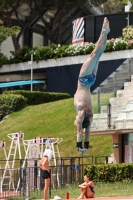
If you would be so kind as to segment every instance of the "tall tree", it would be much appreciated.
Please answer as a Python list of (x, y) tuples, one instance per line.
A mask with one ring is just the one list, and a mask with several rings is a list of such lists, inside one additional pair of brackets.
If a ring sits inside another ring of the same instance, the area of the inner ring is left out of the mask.
[[(128, 0), (120, 0), (122, 1), (116, 0), (110, 0), (106, 1), (103, 5), (102, 3), (102, 6), (104, 13), (120, 13), (125, 11), (125, 5), (129, 4), (128, 3)], [(133, 6), (133, 0), (130, 0), (130, 1), (132, 4)], [(133, 7), (132, 5), (131, 11), (133, 11)]]
[[(81, 9), (87, 5), (91, 7), (92, 5), (92, 4), (97, 6), (98, 5), (107, 1), (108, 0), (50, 0), (46, 3), (44, 0), (43, 5), (44, 9), (40, 8), (38, 5), (38, 1), (35, 2), (36, 9), (37, 9), (41, 19), (44, 24), (45, 27), (49, 36), (49, 39), (51, 42), (59, 44), (61, 38), (60, 38), (62, 27), (62, 22), (63, 14), (66, 12), (71, 11), (69, 10), (75, 7), (80, 7)], [(53, 10), (55, 10), (55, 15), (53, 19), (52, 18), (50, 23), (49, 24), (43, 16), (42, 14), (46, 8)], [(55, 23), (58, 23), (58, 34), (54, 32), (54, 27)]]
[[(5, 25), (9, 28), (13, 27), (14, 23), (14, 19), (15, 19), (19, 22), (16, 24), (19, 24), (21, 28), (17, 35), (12, 35), (12, 39), (15, 51), (16, 52), (18, 52), (20, 49), (21, 48), (19, 42), (20, 38), (24, 32), (28, 25), (29, 24), (34, 12), (35, 8), (33, 4), (34, 1), (30, 0), (0, 0), (1, 14), (1, 18), (4, 22)], [(22, 8), (24, 12), (27, 10), (26, 14), (24, 17), (21, 12)]]
[[(60, 43), (60, 38), (62, 26), (62, 19), (65, 12), (70, 10), (71, 9), (76, 6), (81, 8), (82, 9), (87, 3), (90, 7), (91, 6), (93, 5), (91, 4), (98, 5), (108, 0), (47, 0), (18, 0), (0, 0), (0, 8), (1, 18), (4, 22), (7, 27), (10, 28), (14, 25), (14, 18), (18, 23), (21, 28), (20, 32), (16, 35), (12, 35), (12, 39), (15, 50), (17, 52), (21, 49), (19, 41), (24, 32), (28, 27), (31, 22), (34, 18), (36, 12), (39, 15), (46, 29), (49, 36), (50, 41), (56, 43)], [(54, 9), (55, 14), (53, 18), (51, 19), (50, 23), (48, 23), (44, 16), (44, 12), (45, 13), (52, 10), (53, 11)], [(53, 30), (55, 23), (58, 23), (58, 33), (57, 36)]]
[(20, 27), (16, 26), (14, 26), (10, 28), (6, 27), (3, 25), (3, 21), (1, 19), (0, 21), (0, 46), (1, 44), (1, 43), (7, 39), (8, 37), (12, 35), (12, 36), (17, 34), (18, 31), (19, 33)]

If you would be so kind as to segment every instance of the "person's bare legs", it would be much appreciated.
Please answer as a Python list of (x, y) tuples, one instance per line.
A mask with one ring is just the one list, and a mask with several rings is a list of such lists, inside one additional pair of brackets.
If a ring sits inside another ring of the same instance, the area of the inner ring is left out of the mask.
[(94, 193), (92, 192), (91, 191), (89, 187), (85, 188), (81, 188), (81, 192), (79, 197), (76, 198), (79, 199), (84, 199), (84, 197), (89, 198), (93, 198), (94, 197)]
[(107, 38), (107, 34), (108, 34), (110, 30), (109, 27), (109, 23), (107, 19), (108, 18), (104, 18), (104, 20), (101, 33), (99, 38), (96, 44), (95, 48), (88, 58), (84, 63), (81, 68), (79, 76), (82, 77), (86, 76), (93, 73), (96, 74), (98, 66), (99, 60), (101, 56), (105, 49), (106, 45)]
[(85, 130), (85, 134), (84, 138), (85, 136), (84, 143), (84, 148), (82, 148), (88, 150), (89, 146), (90, 134), (90, 126), (91, 128), (90, 124)]
[[(90, 133), (91, 124), (93, 119), (93, 115), (89, 118), (90, 124), (87, 128), (84, 129), (84, 138), (85, 136), (84, 141), (84, 146), (81, 150), (81, 148), (79, 148), (79, 151), (83, 153), (87, 152), (89, 147)], [(80, 138), (80, 137), (80, 133), (79, 136), (77, 133), (77, 141), (79, 141), (79, 139), (83, 140), (81, 139), (83, 138)], [(83, 133), (82, 134), (83, 136)]]
[(101, 52), (97, 58), (97, 60), (94, 68), (92, 72), (92, 73), (96, 75), (97, 73), (99, 62), (100, 58), (104, 51), (105, 50), (107, 38), (106, 38), (104, 43), (103, 44), (103, 50), (101, 50)]
[(86, 188), (81, 188), (81, 192), (79, 197), (75, 198), (78, 199), (84, 199), (84, 197), (89, 198), (93, 198), (94, 197), (94, 193), (90, 191), (90, 188), (88, 187)]
[[(100, 58), (105, 49), (107, 40), (107, 35), (105, 35), (105, 40), (104, 38), (102, 47), (101, 52), (98, 57), (97, 60), (96, 65), (92, 72), (92, 73), (96, 75), (97, 71)], [(104, 19), (103, 30), (105, 30), (104, 27), (104, 25), (106, 29), (106, 25), (107, 26), (109, 30), (109, 20), (108, 22), (107, 18)], [(99, 44), (99, 39), (98, 42)], [(101, 34), (102, 34), (102, 33), (101, 32)]]
[(44, 200), (48, 199), (47, 195), (49, 186), (50, 186), (50, 178), (46, 178), (48, 179), (45, 179), (44, 184), (45, 182), (44, 193)]
[(93, 193), (90, 189), (90, 187), (88, 187), (86, 188), (85, 197), (88, 198), (93, 198), (95, 193)]
[(83, 199), (87, 190), (86, 188), (81, 188), (81, 191), (80, 196), (76, 199)]

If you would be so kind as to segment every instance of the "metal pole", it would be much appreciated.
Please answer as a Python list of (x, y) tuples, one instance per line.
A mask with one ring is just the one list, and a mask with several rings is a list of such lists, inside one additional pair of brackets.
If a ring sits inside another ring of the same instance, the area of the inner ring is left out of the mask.
[(106, 156), (106, 164), (108, 164), (108, 156)]
[(127, 22), (127, 26), (129, 26), (129, 13), (128, 11)]
[(101, 5), (101, 6), (103, 10), (103, 15), (104, 13), (104, 4)]
[(129, 81), (131, 81), (131, 62), (129, 57), (128, 61), (129, 65)]
[(21, 192), (23, 192), (22, 189), (22, 187), (24, 191), (23, 184), (23, 180), (22, 182), (23, 178), (23, 172), (22, 163), (22, 159), (20, 159), (20, 183), (19, 188)]
[(26, 183), (26, 196), (25, 200), (29, 200), (30, 198), (29, 183)]
[(114, 97), (116, 97), (116, 72), (114, 72)]
[(37, 186), (37, 180), (38, 172), (37, 174), (38, 170), (37, 165), (37, 160), (34, 160), (34, 187), (36, 190)]
[(132, 3), (128, 0), (128, 4), (127, 2), (128, 8), (128, 13), (127, 22), (127, 26), (130, 26), (130, 10), (132, 6)]
[[(129, 12), (128, 10), (127, 22), (127, 26), (129, 26)], [(128, 4), (129, 6), (129, 0), (128, 1), (127, 5)]]
[(83, 175), (83, 152), (82, 155), (82, 180), (84, 176)]
[(33, 54), (31, 54), (31, 91), (33, 91), (33, 86), (32, 88), (33, 84), (32, 86), (33, 76)]
[(111, 126), (111, 104), (109, 102), (107, 109), (108, 107), (107, 112), (108, 125), (109, 130)]
[[(50, 182), (49, 191), (49, 197), (51, 200), (51, 178), (50, 178)], [(51, 177), (51, 170), (50, 172), (50, 177)]]
[(100, 87), (98, 87), (98, 113), (100, 113)]

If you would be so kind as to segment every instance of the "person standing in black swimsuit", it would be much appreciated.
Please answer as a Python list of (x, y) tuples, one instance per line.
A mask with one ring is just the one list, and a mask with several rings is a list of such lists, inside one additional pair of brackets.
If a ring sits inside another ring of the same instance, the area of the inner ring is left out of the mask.
[(38, 164), (41, 169), (42, 169), (42, 174), (41, 172), (42, 177), (44, 180), (44, 185), (45, 183), (44, 188), (44, 200), (45, 200), (49, 199), (47, 197), (48, 189), (50, 185), (50, 179), (51, 177), (50, 174), (51, 176), (50, 171), (49, 162), (52, 157), (53, 153), (51, 150), (52, 149), (46, 149), (44, 153), (43, 152), (43, 156), (42, 158), (39, 162), (39, 164)]

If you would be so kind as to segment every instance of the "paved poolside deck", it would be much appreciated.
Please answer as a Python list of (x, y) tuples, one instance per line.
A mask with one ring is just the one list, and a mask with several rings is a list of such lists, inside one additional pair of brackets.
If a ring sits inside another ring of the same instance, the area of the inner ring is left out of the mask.
[[(127, 200), (132, 199), (133, 200), (133, 196), (129, 196), (127, 197), (99, 197), (89, 198), (86, 200), (108, 200), (106, 199), (111, 200), (118, 200), (119, 198), (119, 200), (123, 199)], [(75, 198), (71, 199), (69, 200), (75, 200), (73, 199)], [(82, 199), (80, 200), (84, 200), (86, 199)]]
[[(124, 200), (122, 199), (127, 200), (132, 199), (133, 200), (133, 196), (128, 196), (126, 197), (96, 197), (92, 198), (82, 199), (80, 200)], [(1, 194), (0, 192), (0, 200), (4, 200), (12, 196), (12, 197), (16, 198), (14, 197), (19, 196), (18, 193), (14, 192), (10, 192), (6, 193), (2, 192)], [(76, 200), (76, 198), (71, 198), (68, 200)], [(35, 199), (38, 200), (44, 200), (42, 199)], [(67, 199), (63, 199), (61, 200), (65, 200)], [(50, 199), (53, 200), (55, 199)]]

